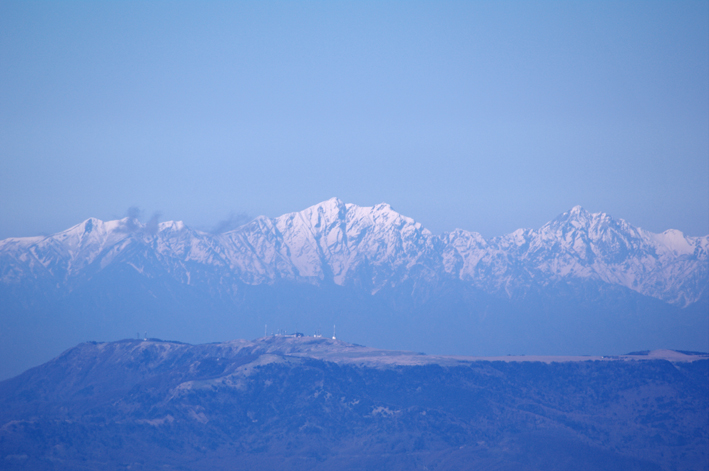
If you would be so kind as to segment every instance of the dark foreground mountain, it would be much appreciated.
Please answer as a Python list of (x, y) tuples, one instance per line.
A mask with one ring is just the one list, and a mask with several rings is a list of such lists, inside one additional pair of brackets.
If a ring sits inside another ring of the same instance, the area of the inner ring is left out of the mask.
[(257, 340), (195, 345), (155, 340), (127, 340), (110, 343), (83, 343), (45, 364), (0, 383), (0, 469), (67, 470), (417, 470), (493, 469), (498, 470), (709, 470), (709, 356), (674, 351), (642, 352), (620, 357), (510, 357), (494, 358), (436, 357), (406, 352), (382, 351), (323, 338), (275, 336)]
[(106, 222), (93, 218), (52, 236), (0, 240), (0, 378), (6, 378), (45, 361), (69, 347), (87, 339), (113, 340), (148, 331), (151, 335), (198, 343), (257, 337), (268, 328), (330, 333), (333, 323), (347, 340), (383, 348), (472, 355), (537, 354), (616, 354), (647, 348), (709, 351), (709, 236), (690, 237), (672, 229), (657, 235), (602, 213), (590, 213), (577, 206), (536, 230), (524, 229), (490, 239), (462, 229), (436, 236), (386, 204), (363, 208), (334, 198), (304, 210), (274, 218), (260, 217), (230, 232), (214, 234), (196, 230), (176, 221), (143, 224), (131, 218)]

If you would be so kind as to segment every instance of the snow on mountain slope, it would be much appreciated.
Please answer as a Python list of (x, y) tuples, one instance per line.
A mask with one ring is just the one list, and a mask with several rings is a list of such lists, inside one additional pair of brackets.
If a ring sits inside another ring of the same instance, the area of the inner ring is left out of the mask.
[(444, 236), (447, 246), (456, 252), (447, 258), (454, 260), (456, 254), (461, 258), (456, 265), (448, 264), (447, 269), (465, 280), (488, 291), (503, 290), (509, 293), (516, 288), (522, 288), (535, 281), (539, 283), (577, 278), (599, 280), (610, 284), (623, 286), (670, 303), (685, 306), (697, 301), (706, 290), (709, 279), (707, 245), (708, 237), (688, 237), (673, 229), (657, 235), (635, 227), (620, 219), (614, 219), (604, 213), (592, 214), (577, 206), (537, 230), (520, 229), (510, 234), (486, 241), (477, 235), (458, 230)]
[(116, 247), (130, 235), (126, 228), (127, 219), (105, 222), (91, 218), (66, 230), (48, 237), (36, 237), (7, 239), (0, 242), (0, 264), (3, 268), (2, 275), (2, 282), (19, 282), (28, 276), (40, 277), (45, 276), (55, 277), (60, 281), (64, 281), (73, 274), (78, 272), (93, 262), (103, 251)]
[(212, 234), (192, 229), (179, 222), (165, 222), (150, 228), (130, 218), (105, 222), (92, 218), (67, 230), (48, 237), (13, 238), (0, 241), (0, 281), (5, 284), (21, 283), (26, 280), (45, 279), (70, 288), (75, 280), (90, 276), (116, 263), (121, 263), (146, 276), (161, 276), (155, 270), (186, 284), (209, 283), (231, 289), (239, 283), (254, 285), (287, 280), (316, 284), (330, 282), (340, 285), (359, 285), (374, 293), (386, 286), (396, 286), (409, 280), (425, 285), (443, 279), (457, 279), (491, 293), (513, 293), (535, 286), (542, 287), (561, 280), (590, 279), (625, 287), (672, 304), (688, 306), (706, 294), (709, 277), (709, 237), (688, 237), (675, 230), (654, 234), (602, 213), (592, 214), (577, 206), (536, 230), (520, 229), (508, 235), (486, 240), (476, 233), (459, 229), (436, 237), (415, 221), (396, 212), (387, 204), (361, 208), (334, 198), (303, 210), (274, 218), (260, 217), (228, 233)]
[(380, 287), (389, 282), (398, 282), (407, 278), (409, 270), (418, 265), (433, 270), (429, 260), (435, 260), (436, 244), (440, 242), (418, 223), (393, 211), (389, 205), (383, 204), (368, 208), (357, 207), (334, 198), (299, 212), (287, 214), (274, 219), (261, 217), (221, 237), (229, 248), (231, 267), (247, 283), (269, 282), (279, 278), (318, 283), (329, 280), (342, 286), (357, 277), (361, 268), (372, 269), (374, 286)]
[(514, 256), (552, 279), (559, 279), (572, 277), (597, 279), (611, 284), (623, 286), (639, 292), (674, 304), (687, 305), (699, 299), (703, 288), (696, 286), (690, 290), (688, 285), (697, 285), (697, 280), (707, 282), (707, 251), (701, 249), (708, 237), (696, 238), (685, 237), (680, 231), (673, 231), (671, 236), (662, 237), (632, 226), (621, 219), (614, 219), (604, 213), (591, 214), (576, 205), (570, 212), (564, 213), (538, 230), (525, 233), (519, 241), (512, 242), (510, 236), (502, 237), (499, 242), (503, 248), (508, 248)]

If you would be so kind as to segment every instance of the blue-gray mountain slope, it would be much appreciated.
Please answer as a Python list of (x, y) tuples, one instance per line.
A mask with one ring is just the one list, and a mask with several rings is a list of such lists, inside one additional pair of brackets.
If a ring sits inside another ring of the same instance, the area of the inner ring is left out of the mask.
[(192, 345), (154, 340), (127, 340), (110, 343), (85, 343), (71, 349), (50, 362), (0, 384), (0, 468), (8, 470), (174, 470), (425, 470), (488, 469), (516, 471), (563, 470), (586, 471), (684, 471), (709, 469), (708, 397), (709, 363), (705, 356), (673, 353), (584, 360), (559, 358), (554, 361), (485, 361), (461, 358), (435, 358), (403, 352), (385, 352), (322, 338), (267, 337), (250, 342), (239, 340), (218, 344)]

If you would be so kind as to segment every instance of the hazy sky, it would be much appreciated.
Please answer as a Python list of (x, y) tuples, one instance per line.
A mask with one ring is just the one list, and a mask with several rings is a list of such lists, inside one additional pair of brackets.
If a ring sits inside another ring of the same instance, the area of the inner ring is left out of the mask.
[(1, 2), (0, 7), (0, 238), (57, 232), (92, 216), (106, 220), (124, 216), (132, 206), (198, 227), (212, 227), (231, 213), (274, 216), (301, 209), (334, 196), (362, 206), (385, 202), (437, 233), (460, 227), (491, 237), (522, 227), (538, 227), (574, 205), (605, 212), (652, 231), (677, 228), (692, 236), (709, 234), (709, 2), (338, 2)]

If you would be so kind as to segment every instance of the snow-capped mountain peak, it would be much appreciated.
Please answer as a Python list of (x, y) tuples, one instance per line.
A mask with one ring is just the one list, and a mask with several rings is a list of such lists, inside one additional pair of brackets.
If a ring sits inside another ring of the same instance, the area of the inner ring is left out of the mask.
[(345, 203), (336, 197), (302, 210), (273, 218), (261, 216), (227, 233), (212, 234), (191, 229), (180, 221), (142, 223), (129, 217), (109, 222), (91, 218), (66, 230), (48, 237), (23, 238), (0, 241), (3, 283), (17, 283), (26, 278), (60, 277), (61, 283), (99, 272), (116, 263), (123, 263), (143, 274), (147, 256), (169, 276), (188, 284), (211, 279), (229, 291), (235, 282), (253, 285), (289, 280), (314, 284), (328, 283), (364, 286), (373, 294), (385, 286), (397, 286), (409, 280), (417, 280), (418, 286), (448, 279), (459, 280), (488, 292), (508, 294), (564, 280), (590, 279), (625, 287), (670, 303), (688, 305), (701, 298), (706, 290), (709, 277), (708, 237), (687, 237), (676, 229), (654, 234), (603, 213), (590, 213), (578, 205), (538, 229), (520, 229), (508, 235), (487, 240), (476, 233), (458, 229), (440, 236), (433, 235), (419, 223), (395, 211), (386, 203), (365, 207)]
[(670, 229), (658, 234), (651, 234), (651, 238), (657, 243), (657, 247), (663, 252), (668, 252), (677, 255), (689, 255), (694, 254), (697, 249), (702, 249), (701, 244), (693, 244), (691, 239), (687, 238), (680, 230)]

